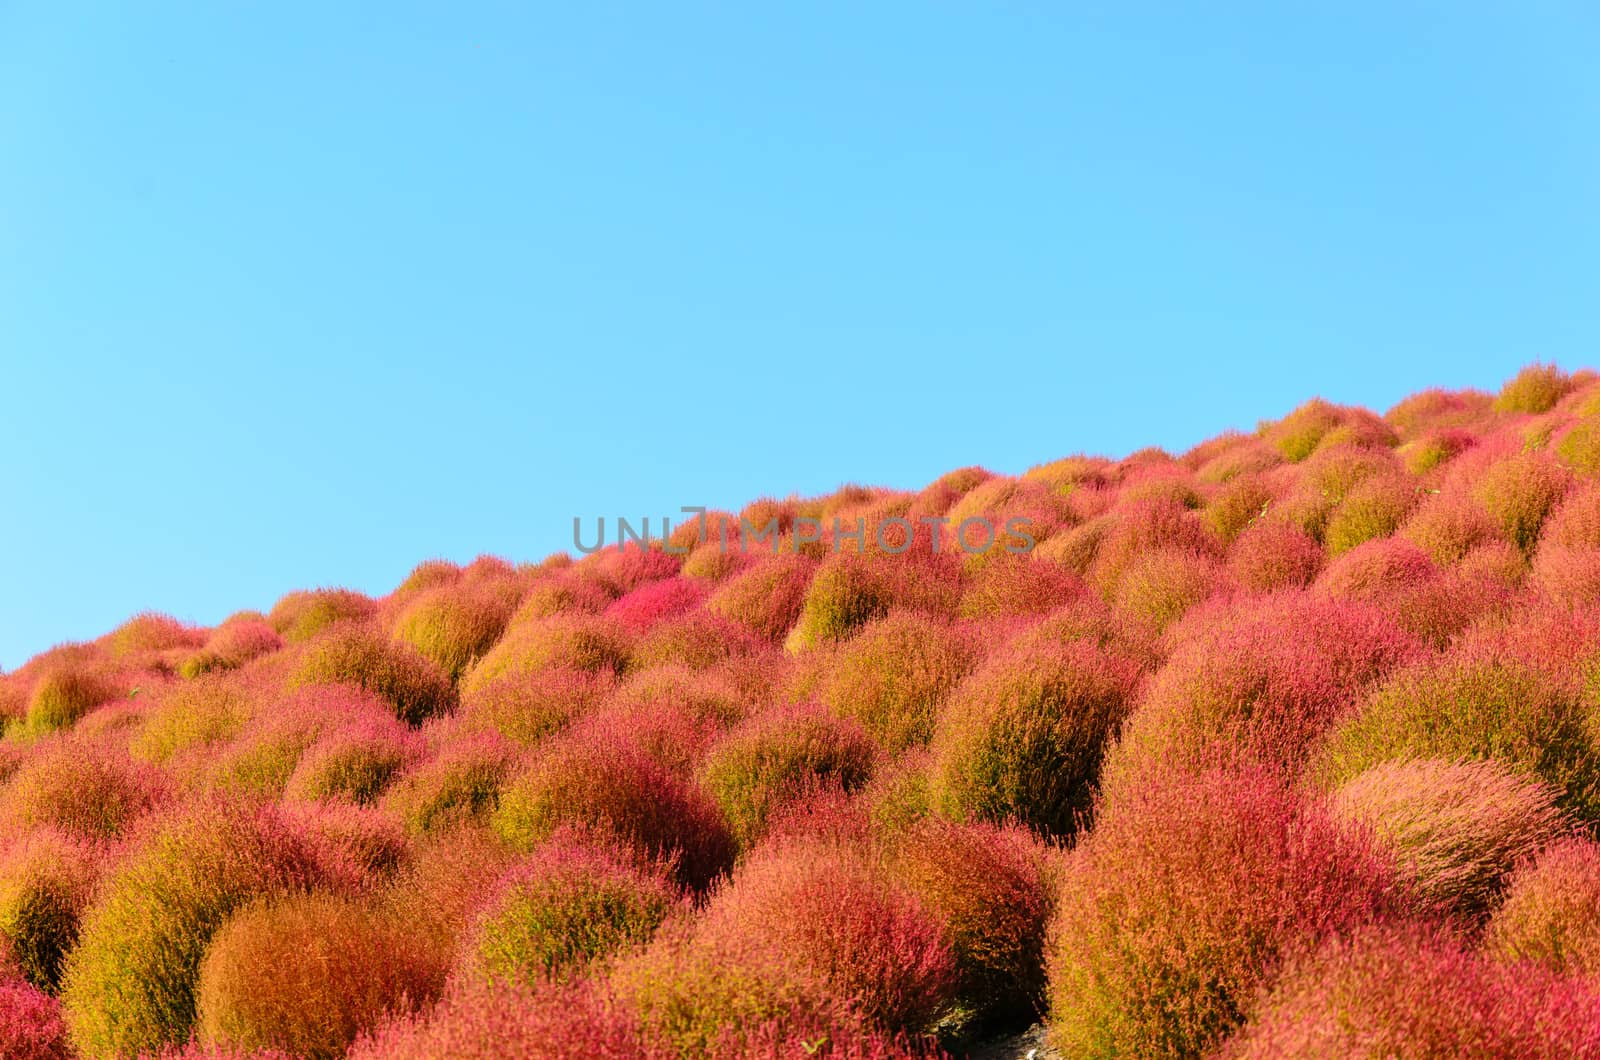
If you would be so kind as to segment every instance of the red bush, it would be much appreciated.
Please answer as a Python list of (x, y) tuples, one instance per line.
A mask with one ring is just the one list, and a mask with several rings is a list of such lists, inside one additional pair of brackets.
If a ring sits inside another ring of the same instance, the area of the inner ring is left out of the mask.
[(1575, 980), (1562, 979), (1533, 967), (1501, 968), (1481, 959), (1447, 936), (1416, 926), (1363, 932), (1350, 939), (1335, 939), (1313, 958), (1301, 960), (1264, 1002), (1246, 1030), (1219, 1054), (1228, 1060), (1249, 1060), (1297, 1056), (1380, 1056), (1408, 1060), (1439, 1057), (1574, 1057), (1600, 1054), (1600, 995)]
[(1216, 771), (1198, 775), (1152, 773), (1108, 799), (1066, 868), (1047, 953), (1053, 1043), (1067, 1055), (1135, 1055), (1143, 1057), (1198, 1055), (1216, 1046), (1244, 1020), (1251, 998), (1271, 982), (1281, 959), (1302, 947), (1384, 918), (1396, 908), (1395, 882), (1380, 858), (1262, 771)]
[(734, 844), (716, 807), (699, 792), (631, 744), (602, 732), (591, 734), (576, 733), (545, 742), (502, 792), (492, 825), (503, 840), (515, 849), (528, 851), (563, 826), (589, 827), (617, 836), (652, 857), (677, 858), (678, 877), (688, 886), (702, 889), (731, 864)]

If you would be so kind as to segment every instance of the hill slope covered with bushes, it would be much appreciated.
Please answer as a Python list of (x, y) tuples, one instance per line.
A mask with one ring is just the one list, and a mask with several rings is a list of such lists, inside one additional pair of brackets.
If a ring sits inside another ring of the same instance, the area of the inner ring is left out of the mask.
[(143, 613), (94, 642), (53, 647), (0, 681), (0, 1055), (21, 1058), (849, 1057), (955, 1056), (1039, 1022), (1060, 1056), (1600, 1056), (1600, 376), (1533, 365), (1496, 393), (1424, 391), (1381, 414), (1314, 400), (1250, 433), (1226, 433), (1183, 453), (1058, 459), (1015, 477), (964, 467), (912, 494), (850, 485), (822, 498), (768, 498), (678, 525), (668, 538), (519, 566), (497, 559), (422, 563), (388, 595), (309, 589), (206, 629)]

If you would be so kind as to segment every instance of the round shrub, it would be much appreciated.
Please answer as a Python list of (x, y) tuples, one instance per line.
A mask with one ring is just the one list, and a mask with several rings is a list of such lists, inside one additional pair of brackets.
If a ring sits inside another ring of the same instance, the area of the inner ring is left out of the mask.
[(932, 743), (930, 795), (936, 810), (955, 821), (1015, 819), (1036, 829), (1058, 835), (1071, 834), (1088, 808), (1103, 749), (1124, 717), (1135, 678), (1132, 666), (1083, 641), (1058, 644), (1024, 642), (998, 652), (953, 691)]
[(1497, 524), (1503, 534), (1525, 552), (1532, 552), (1545, 518), (1558, 503), (1570, 484), (1570, 475), (1542, 453), (1530, 452), (1508, 457), (1489, 466), (1473, 484), (1472, 497)]
[[(573, 740), (626, 743), (677, 776), (691, 776), (708, 751), (744, 713), (744, 702), (727, 681), (670, 681), (628, 682), (613, 698), (574, 724), (569, 731)], [(641, 676), (654, 674), (720, 676), (664, 666)]]
[(493, 731), (521, 746), (531, 746), (591, 710), (614, 687), (610, 672), (593, 673), (562, 668), (553, 668), (526, 673), (513, 673), (492, 679), (470, 683), (462, 692), (459, 716), (464, 727), (479, 731)]
[(799, 618), (785, 641), (786, 649), (794, 653), (845, 639), (867, 623), (882, 617), (896, 606), (932, 614), (953, 614), (956, 602), (953, 568), (936, 566), (931, 560), (953, 558), (943, 554), (928, 556), (913, 548), (905, 558), (875, 555), (863, 556), (850, 552), (835, 552), (822, 562), (807, 589)]
[(1493, 404), (1494, 411), (1501, 413), (1537, 414), (1549, 411), (1568, 393), (1572, 385), (1571, 377), (1552, 364), (1533, 363), (1525, 367), (1503, 385)]
[(413, 766), (390, 786), (383, 796), (383, 807), (398, 817), (412, 834), (424, 834), (485, 817), (494, 811), (503, 786), (516, 763), (516, 747), (493, 733), (453, 734), (440, 741), (436, 754)]
[(1094, 559), (1088, 571), (1089, 579), (1109, 598), (1113, 597), (1124, 574), (1137, 559), (1147, 553), (1166, 548), (1184, 549), (1205, 556), (1220, 556), (1220, 542), (1207, 530), (1197, 515), (1178, 503), (1163, 500), (1135, 502), (1118, 508), (1111, 514), (1109, 523), (1094, 552)]
[(493, 581), (470, 581), (429, 590), (418, 595), (401, 613), (395, 624), (393, 634), (395, 639), (409, 645), (436, 664), (454, 681), (469, 665), (488, 651), (501, 636), (519, 603), (523, 585), (509, 578)]
[(1424, 550), (1435, 563), (1443, 565), (1457, 563), (1475, 548), (1507, 540), (1499, 523), (1463, 490), (1447, 489), (1424, 500), (1401, 526), (1398, 534)]
[(62, 999), (74, 1043), (87, 1057), (102, 1058), (127, 1055), (188, 1039), (195, 1019), (195, 992), (201, 959), (212, 936), (233, 912), (255, 898), (305, 889), (326, 877), (312, 846), (280, 816), (268, 810), (213, 803), (167, 816), (110, 876), (83, 917), (78, 946), (69, 953), (62, 984)]
[(25, 724), (34, 733), (50, 732), (70, 726), (96, 706), (127, 695), (129, 682), (114, 672), (93, 664), (55, 666), (45, 670), (33, 685), (26, 709)]
[(225, 673), (205, 676), (163, 690), (157, 694), (143, 725), (131, 741), (130, 749), (134, 757), (150, 763), (166, 764), (181, 756), (235, 737), (255, 712), (254, 703), (261, 692), (238, 675)]
[(944, 621), (904, 612), (895, 612), (863, 628), (859, 634), (841, 646), (820, 684), (818, 696), (836, 715), (856, 720), (891, 754), (930, 739), (940, 705), (949, 692), (976, 664), (979, 648), (973, 637)]
[(1422, 759), (1381, 762), (1347, 781), (1333, 793), (1330, 809), (1338, 820), (1369, 830), (1384, 849), (1392, 853), (1413, 889), (1425, 900), (1470, 918), (1485, 916), (1498, 896), (1505, 877), (1520, 861), (1532, 857), (1569, 827), (1550, 788), (1491, 761), (1449, 761)]
[(632, 636), (619, 624), (603, 617), (577, 614), (564, 614), (511, 626), (501, 640), (463, 676), (461, 687), (464, 695), (473, 694), (496, 679), (554, 669), (566, 669), (598, 674), (618, 673), (625, 667), (632, 645)]
[(285, 812), (319, 849), (319, 859), (330, 865), (347, 866), (366, 882), (391, 876), (408, 861), (412, 852), (404, 828), (393, 816), (377, 808), (341, 801), (288, 803), (284, 807)]
[(205, 673), (234, 669), (252, 660), (277, 650), (285, 643), (272, 625), (262, 619), (245, 618), (226, 622), (215, 630), (200, 649), (182, 660), (178, 668), (181, 676), (191, 679)]
[(399, 720), (389, 716), (353, 720), (318, 738), (299, 758), (284, 787), (285, 798), (293, 800), (347, 799), (362, 804), (374, 801), (398, 774), (419, 755), (418, 739)]
[(1507, 963), (1536, 962), (1560, 974), (1581, 976), (1592, 984), (1600, 983), (1600, 846), (1590, 839), (1574, 837), (1548, 847), (1535, 861), (1522, 865), (1509, 882), (1504, 899), (1490, 920), (1484, 938), (1485, 953)]
[(707, 600), (707, 609), (745, 627), (758, 636), (772, 643), (782, 643), (799, 619), (816, 563), (808, 557), (791, 553), (763, 558), (730, 578)]
[(521, 604), (512, 618), (510, 625), (517, 626), (540, 619), (563, 614), (597, 614), (603, 611), (613, 599), (612, 593), (605, 587), (592, 580), (563, 572), (537, 579), (524, 593)]
[(893, 1030), (927, 1031), (948, 1008), (956, 983), (955, 959), (937, 921), (919, 900), (858, 849), (827, 840), (795, 838), (763, 845), (715, 895), (703, 915), (679, 930), (662, 932), (645, 952), (620, 964), (613, 978), (623, 999), (638, 1009), (648, 1032), (684, 1057), (708, 1055), (718, 1042), (737, 1042), (777, 1021), (789, 1027), (812, 1028), (833, 1018), (857, 1016), (872, 1026)]
[(395, 589), (393, 595), (397, 597), (410, 597), (434, 588), (455, 584), (461, 580), (463, 572), (459, 565), (446, 559), (438, 558), (421, 561)]
[(959, 975), (957, 996), (982, 1019), (1004, 1022), (1032, 1018), (1040, 1009), (1044, 990), (1043, 945), (1052, 904), (1045, 876), (1045, 850), (1022, 829), (984, 824), (957, 825), (930, 818), (910, 827), (892, 849), (892, 875), (909, 888), (941, 922), (952, 947)]
[(1051, 1042), (1067, 1056), (1198, 1056), (1216, 1046), (1244, 1020), (1247, 1006), (1287, 952), (1307, 943), (1349, 931), (1392, 912), (1394, 880), (1380, 858), (1261, 771), (1213, 771), (1201, 774), (1151, 774), (1100, 806), (1097, 823), (1067, 861), (1047, 948)]
[(1331, 514), (1324, 532), (1324, 539), (1330, 554), (1336, 556), (1370, 540), (1387, 537), (1397, 530), (1418, 500), (1418, 492), (1410, 479), (1402, 475), (1380, 475), (1365, 479), (1352, 488)]
[(0, 858), (0, 933), (22, 976), (33, 986), (53, 994), (59, 990), (63, 957), (77, 940), (80, 918), (96, 879), (90, 851), (72, 840), (43, 829), (9, 843)]
[(1209, 597), (1221, 584), (1223, 574), (1221, 566), (1211, 555), (1182, 548), (1158, 548), (1144, 553), (1131, 561), (1116, 585), (1114, 598), (1117, 611), (1131, 621), (1155, 630), (1163, 630), (1191, 607)]
[(1082, 580), (1065, 568), (1047, 561), (1039, 561), (1030, 556), (1006, 554), (984, 564), (975, 572), (961, 595), (957, 609), (957, 617), (988, 620), (1016, 616), (1044, 615), (1080, 597), (1087, 590)]
[(0, 1054), (11, 1060), (75, 1060), (77, 1054), (72, 1048), (57, 1000), (27, 982), (8, 980), (0, 981)]
[(356, 628), (329, 634), (309, 646), (289, 682), (292, 688), (315, 684), (348, 684), (375, 694), (390, 704), (400, 719), (415, 726), (431, 716), (453, 710), (457, 701), (456, 691), (444, 669), (407, 644), (390, 641), (370, 629)]
[(377, 605), (371, 598), (350, 590), (333, 588), (291, 592), (277, 602), (267, 616), (267, 620), (288, 643), (306, 642), (335, 624), (365, 619), (376, 613)]
[(1222, 543), (1231, 543), (1245, 530), (1259, 523), (1274, 499), (1274, 492), (1261, 475), (1243, 475), (1232, 479), (1218, 491), (1205, 509), (1203, 518), (1208, 528)]
[(157, 653), (177, 649), (198, 647), (205, 639), (204, 631), (183, 624), (171, 616), (154, 612), (144, 612), (133, 617), (107, 635), (102, 642), (111, 656), (119, 659), (147, 653)]
[(199, 971), (198, 1024), (201, 1040), (237, 1049), (277, 1048), (309, 1060), (337, 1060), (360, 1033), (376, 1026), (384, 1016), (423, 1007), (441, 993), (448, 969), (416, 937), (407, 923), (392, 919), (366, 901), (325, 894), (305, 894), (258, 901), (235, 913), (214, 935)]
[(652, 858), (677, 858), (677, 877), (689, 887), (703, 888), (732, 862), (733, 843), (717, 808), (694, 788), (642, 753), (637, 747), (606, 732), (559, 737), (545, 743), (502, 793), (492, 824), (497, 834), (514, 849), (528, 851), (565, 825), (593, 829), (616, 836)]
[(1406, 471), (1413, 476), (1421, 476), (1445, 464), (1476, 444), (1477, 438), (1468, 431), (1457, 429), (1446, 429), (1432, 432), (1404, 445), (1399, 451)]
[(81, 837), (110, 839), (122, 832), (124, 828), (160, 803), (167, 793), (167, 782), (156, 770), (109, 746), (73, 739), (39, 744), (0, 790), (0, 821), (23, 831), (47, 825)]
[(635, 542), (620, 543), (585, 558), (573, 568), (581, 576), (590, 576), (609, 588), (613, 595), (619, 596), (632, 591), (647, 583), (673, 577), (677, 574), (681, 564), (681, 556), (665, 552), (659, 540), (652, 540), (646, 548)]
[(1499, 968), (1465, 949), (1459, 941), (1421, 926), (1399, 926), (1361, 932), (1352, 938), (1331, 940), (1315, 957), (1298, 960), (1262, 1004), (1247, 1028), (1218, 1054), (1227, 1060), (1278, 1060), (1285, 1057), (1380, 1057), (1411, 1060), (1440, 1057), (1572, 1057), (1594, 1055), (1600, 1048), (1600, 996), (1573, 980), (1564, 980), (1536, 968)]
[(630, 670), (642, 670), (663, 665), (681, 665), (699, 669), (709, 668), (730, 659), (754, 654), (762, 650), (763, 643), (744, 627), (715, 613), (698, 609), (660, 620), (642, 638), (630, 657)]
[(697, 607), (705, 597), (705, 589), (695, 581), (680, 576), (643, 585), (621, 597), (609, 606), (605, 613), (607, 617), (634, 631), (645, 631), (662, 620)]
[(1406, 438), (1414, 437), (1430, 429), (1459, 425), (1482, 417), (1491, 410), (1492, 399), (1489, 395), (1476, 390), (1448, 391), (1438, 388), (1432, 388), (1407, 396), (1386, 412), (1384, 418)]
[(443, 963), (451, 964), (464, 948), (473, 920), (498, 881), (513, 863), (514, 855), (487, 827), (470, 821), (416, 838), (391, 880), (373, 896), (390, 920), (407, 924)]
[(348, 1054), (349, 1060), (569, 1060), (666, 1060), (672, 1054), (646, 1040), (636, 1017), (593, 980), (583, 979), (570, 983), (547, 983), (535, 988), (502, 985), (473, 980), (458, 985), (427, 1013), (393, 1020), (357, 1042)]
[(537, 848), (498, 882), (470, 934), (465, 963), (473, 972), (497, 982), (535, 985), (544, 979), (568, 979), (584, 972), (590, 964), (647, 940), (680, 903), (678, 892), (662, 871), (641, 865), (635, 855), (613, 847), (558, 836)]
[(1501, 657), (1455, 653), (1401, 671), (1377, 688), (1357, 711), (1333, 729), (1318, 757), (1314, 774), (1333, 787), (1384, 761), (1411, 758), (1491, 760), (1552, 786), (1562, 804), (1590, 822), (1600, 818), (1600, 759), (1587, 733), (1587, 711), (1573, 692), (1525, 664)]
[(1258, 593), (1306, 586), (1317, 576), (1325, 557), (1323, 546), (1302, 529), (1288, 522), (1265, 520), (1253, 524), (1234, 540), (1227, 557), (1227, 573), (1233, 583), (1248, 591)]
[(837, 786), (847, 791), (857, 789), (871, 776), (877, 748), (859, 727), (810, 705), (778, 708), (747, 720), (710, 751), (701, 770), (701, 785), (721, 810), (740, 849), (748, 850), (763, 834), (770, 815), (782, 805), (822, 787)]
[(1600, 417), (1592, 414), (1581, 418), (1562, 434), (1555, 447), (1556, 456), (1563, 466), (1579, 474), (1592, 476), (1600, 471)]
[(1312, 399), (1294, 410), (1281, 420), (1271, 424), (1263, 424), (1259, 431), (1264, 441), (1289, 461), (1297, 463), (1307, 458), (1315, 451), (1325, 435), (1342, 422), (1341, 410), (1322, 399)]
[(1148, 771), (1175, 768), (1201, 770), (1220, 765), (1244, 763), (1296, 774), (1314, 740), (1347, 708), (1356, 685), (1338, 672), (1336, 661), (1315, 642), (1261, 622), (1248, 622), (1209, 630), (1181, 643), (1161, 670), (1151, 679), (1107, 758), (1104, 776), (1107, 789), (1117, 788)]

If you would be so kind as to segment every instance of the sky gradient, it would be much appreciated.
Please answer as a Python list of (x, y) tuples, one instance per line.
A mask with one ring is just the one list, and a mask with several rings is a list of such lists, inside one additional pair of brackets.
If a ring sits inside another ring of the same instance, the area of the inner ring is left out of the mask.
[(427, 556), (535, 558), (570, 546), (572, 517), (660, 515), (691, 503), (732, 508), (759, 494), (826, 491), (847, 480), (913, 488), (966, 463), (1010, 473), (1077, 450), (1118, 455), (1151, 443), (1179, 450), (1229, 427), (1248, 428), (1313, 396), (1381, 408), (1425, 385), (1494, 387), (1529, 360), (1592, 365), (1600, 334), (1600, 19), (1583, 5), (1344, 5), (1321, 16), (1239, 5), (1226, 17), (1096, 5), (368, 5), (131, 5), (0, 3), (0, 472), (0, 667), (151, 608), (207, 624), (298, 587), (341, 584), (378, 594)]

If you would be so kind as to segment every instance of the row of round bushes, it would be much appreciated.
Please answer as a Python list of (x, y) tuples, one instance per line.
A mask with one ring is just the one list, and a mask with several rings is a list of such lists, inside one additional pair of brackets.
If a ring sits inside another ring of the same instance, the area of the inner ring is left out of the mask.
[[(536, 565), (423, 563), (388, 597), (315, 589), (205, 631), (144, 614), (93, 644), (58, 647), (0, 681), (0, 938), (0, 1038), (12, 1055), (417, 1056), (913, 1056), (967, 1045), (1040, 1017), (1068, 1055), (1582, 1055), (1593, 1050), (1600, 927), (1593, 840), (1600, 745), (1600, 499), (1595, 380), (1535, 367), (1499, 395), (1421, 394), (1383, 416), (1315, 401), (1252, 434), (1225, 435), (1176, 458), (1152, 449), (1120, 461), (1070, 457), (1011, 478), (963, 468), (914, 495), (849, 486), (826, 498), (758, 501), (740, 515), (781, 528), (778, 552), (721, 550), (714, 537), (738, 516), (708, 515), (713, 541), (679, 529), (682, 553), (632, 547)], [(903, 542), (871, 531), (922, 517), (1028, 519), (1039, 543), (1032, 553), (935, 551), (925, 524)], [(796, 538), (802, 519), (868, 525), (860, 551)]]

